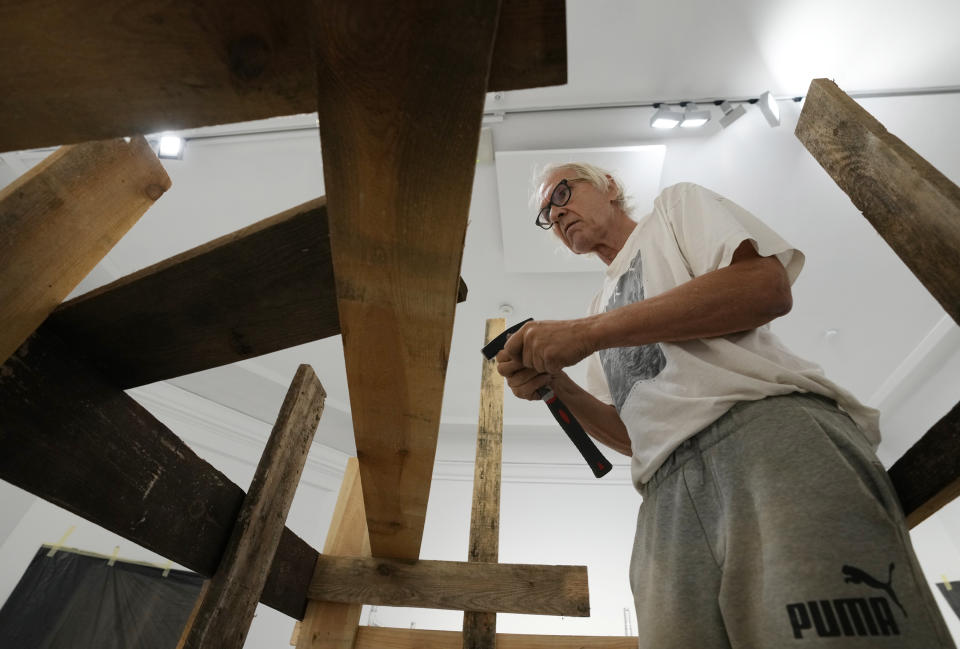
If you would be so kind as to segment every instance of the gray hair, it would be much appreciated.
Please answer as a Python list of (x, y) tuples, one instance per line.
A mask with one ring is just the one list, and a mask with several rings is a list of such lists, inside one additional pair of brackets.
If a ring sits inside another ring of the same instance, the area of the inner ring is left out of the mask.
[(625, 194), (623, 184), (615, 173), (586, 162), (551, 163), (535, 171), (533, 178), (533, 190), (531, 194), (531, 206), (535, 209), (539, 209), (540, 205), (539, 189), (550, 175), (560, 170), (571, 171), (566, 180), (590, 182), (599, 192), (606, 192), (612, 179), (617, 189), (617, 194), (613, 201), (616, 207), (624, 211), (628, 216), (632, 214), (634, 208), (631, 201), (631, 197)]

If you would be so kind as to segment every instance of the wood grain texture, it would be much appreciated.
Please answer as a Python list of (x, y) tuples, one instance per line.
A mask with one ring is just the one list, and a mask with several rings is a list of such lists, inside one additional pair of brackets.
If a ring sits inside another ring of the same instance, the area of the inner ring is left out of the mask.
[[(314, 112), (318, 101), (310, 42), (309, 2), (297, 0), (250, 0), (240, 3), (221, 0), (140, 3), (133, 0), (76, 0), (70, 3), (47, 0), (8, 1), (0, 3), (0, 114), (0, 152), (285, 115)], [(506, 90), (566, 83), (565, 0), (505, 0), (503, 42), (496, 43), (497, 58), (490, 77), (489, 90)]]
[(486, 0), (436, 0), (414, 3), (317, 1), (318, 20), (314, 42), (318, 60), (319, 115), (332, 250), (354, 430), (373, 556), (413, 559), (418, 558), (433, 466), (443, 390), (481, 119), (499, 3)]
[[(496, 371), (496, 360), (487, 360), (481, 353), (481, 391), (469, 543), (468, 562), (498, 562), (499, 536), (499, 518), (501, 483), (504, 381), (502, 376)], [(496, 645), (496, 613), (465, 612), (463, 623), (463, 649), (493, 649)], [(488, 344), (505, 330), (505, 320), (500, 318), (486, 320), (483, 345)]]
[[(370, 557), (369, 536), (367, 530), (357, 458), (349, 458), (323, 551), (326, 555)], [(343, 603), (310, 601), (296, 643), (297, 649), (353, 649), (362, 609), (362, 603)]]
[[(60, 305), (49, 318), (53, 327), (116, 385), (125, 389), (204, 370), (339, 334), (340, 330), (331, 258), (325, 199), (320, 197), (146, 268)], [(461, 279), (460, 290), (465, 300), (467, 290)]]
[(960, 402), (942, 418), (891, 467), (888, 473), (899, 497), (910, 528), (914, 527), (960, 495)]
[[(454, 631), (443, 631), (362, 626), (359, 630), (357, 641), (353, 649), (459, 649), (461, 645), (461, 633)], [(637, 649), (638, 637), (533, 635), (523, 634), (497, 634), (497, 649)]]
[(272, 431), (261, 457), (225, 550), (215, 573), (205, 589), (193, 620), (177, 647), (185, 649), (242, 649), (284, 528), (284, 524), (301, 476), (323, 409), (326, 393), (310, 365), (300, 365), (291, 383)]
[(960, 227), (960, 188), (904, 143), (886, 130), (881, 124), (828, 79), (815, 79), (810, 86), (796, 130), (799, 139), (951, 317), (960, 325)]
[(343, 557), (320, 555), (309, 591), (309, 598), (325, 601), (354, 602), (376, 605), (401, 606), (487, 612), (500, 612), (589, 617), (589, 604), (586, 567), (437, 561), (404, 561), (388, 559)]
[[(203, 575), (210, 576), (215, 572), (243, 503), (244, 491), (196, 454), (145, 409), (80, 360), (44, 324), (0, 369), (0, 478)], [(293, 617), (302, 618), (306, 605), (306, 592), (318, 552), (285, 528), (260, 601)]]
[(0, 363), (5, 361), (94, 267), (141, 216), (171, 185), (166, 172), (143, 138), (133, 138), (129, 143), (121, 139), (88, 143), (59, 149), (0, 192)]

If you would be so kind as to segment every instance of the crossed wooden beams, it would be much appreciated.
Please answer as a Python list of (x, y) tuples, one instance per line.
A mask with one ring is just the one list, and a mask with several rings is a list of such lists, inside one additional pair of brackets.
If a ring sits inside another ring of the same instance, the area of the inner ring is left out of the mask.
[[(799, 139), (951, 317), (960, 325), (960, 188), (895, 136), (827, 78), (812, 81), (796, 131)], [(931, 428), (889, 471), (911, 528), (960, 495), (960, 407), (960, 402)]]

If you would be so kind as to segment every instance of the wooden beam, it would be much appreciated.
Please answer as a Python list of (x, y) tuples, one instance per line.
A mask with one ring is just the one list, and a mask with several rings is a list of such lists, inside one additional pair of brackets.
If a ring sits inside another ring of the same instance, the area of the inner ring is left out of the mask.
[(143, 138), (132, 138), (129, 143), (121, 139), (60, 148), (0, 192), (0, 365), (6, 360), (93, 268), (140, 217), (170, 186), (170, 181), (162, 166)]
[[(496, 371), (496, 360), (488, 360), (482, 356), (480, 412), (477, 438), (473, 498), (471, 516), (468, 562), (498, 562), (500, 493), (501, 487), (504, 380), (502, 376)], [(463, 623), (463, 649), (493, 649), (496, 645), (496, 613), (465, 612)], [(505, 330), (505, 320), (500, 318), (486, 320), (484, 346), (490, 342)]]
[[(0, 369), (0, 478), (41, 497), (104, 528), (208, 577), (215, 572), (245, 497), (243, 490), (197, 455), (145, 409), (82, 362), (44, 324)], [(306, 592), (318, 552), (285, 528), (260, 601), (293, 617), (302, 618), (306, 605)]]
[(317, 2), (318, 19), (315, 37), (320, 104), (319, 115), (332, 249), (354, 429), (373, 556), (418, 558), (433, 466), (444, 382), (484, 99), (500, 1), (466, 0), (390, 4), (365, 0)]
[[(238, 4), (226, 0), (142, 5), (121, 0), (83, 0), (53, 4), (35, 0), (0, 4), (0, 129), (0, 152), (121, 136), (313, 112), (318, 100), (310, 45), (310, 3), (297, 0), (254, 0)], [(566, 83), (565, 0), (507, 0), (488, 90), (506, 90)], [(69, 43), (69, 56), (65, 54), (51, 43)], [(350, 40), (354, 35), (346, 31), (340, 37)]]
[[(345, 473), (323, 550), (324, 554), (370, 557), (370, 547), (364, 510), (358, 463), (356, 458), (349, 458)], [(342, 603), (310, 601), (296, 643), (296, 649), (352, 649), (355, 643), (362, 607), (361, 603)]]
[(284, 524), (301, 476), (323, 409), (326, 393), (310, 365), (300, 365), (291, 383), (277, 419), (259, 462), (247, 494), (217, 569), (198, 601), (192, 621), (185, 629), (178, 647), (185, 649), (242, 649), (284, 528)]
[(830, 80), (816, 78), (810, 86), (796, 130), (799, 139), (952, 318), (960, 324), (960, 226), (960, 188), (904, 143), (886, 130), (881, 124)]
[(308, 595), (312, 599), (337, 602), (488, 612), (518, 613), (580, 617), (590, 616), (586, 567), (437, 561), (404, 561), (388, 559), (341, 557), (320, 555)]
[[(125, 389), (228, 364), (340, 333), (331, 257), (325, 199), (320, 197), (146, 268), (62, 304), (50, 317), (51, 326), (114, 384)], [(460, 279), (460, 291), (465, 300), (467, 289)]]
[(941, 419), (890, 468), (889, 475), (899, 497), (910, 528), (914, 527), (960, 495), (960, 402)]
[[(357, 641), (352, 649), (460, 649), (462, 640), (460, 632), (361, 626), (359, 631)], [(637, 649), (638, 637), (533, 635), (525, 634), (497, 634), (496, 638), (498, 649)]]

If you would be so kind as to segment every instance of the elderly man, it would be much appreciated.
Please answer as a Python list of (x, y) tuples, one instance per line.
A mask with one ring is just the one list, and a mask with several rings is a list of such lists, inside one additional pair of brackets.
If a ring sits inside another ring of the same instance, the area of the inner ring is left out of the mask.
[[(595, 439), (632, 458), (632, 479), (642, 497), (630, 571), (642, 648), (679, 649), (813, 647), (954, 647), (914, 554), (896, 494), (874, 452), (879, 440), (878, 413), (825, 377), (819, 367), (789, 352), (766, 325), (792, 309), (791, 286), (803, 266), (803, 255), (745, 209), (702, 187), (687, 182), (664, 189), (648, 215), (632, 221), (621, 183), (604, 170), (578, 162), (547, 169), (540, 185), (537, 225), (553, 231), (574, 254), (596, 254), (607, 266), (605, 280), (584, 319), (530, 322), (512, 337), (497, 358), (499, 370), (517, 397), (537, 400), (537, 389), (549, 385)], [(587, 390), (574, 383), (562, 369), (588, 358)]]

